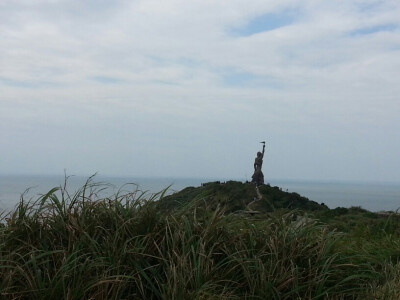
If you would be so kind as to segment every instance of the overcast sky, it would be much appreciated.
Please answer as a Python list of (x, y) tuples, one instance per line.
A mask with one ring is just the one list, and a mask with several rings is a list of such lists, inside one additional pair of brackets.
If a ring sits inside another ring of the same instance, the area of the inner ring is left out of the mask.
[(266, 140), (267, 146), (263, 169), (266, 178), (299, 179), (400, 181), (400, 2), (396, 0), (329, 0), (276, 1), (256, 0), (135, 0), (129, 1), (85, 0), (0, 0), (0, 174), (61, 174), (88, 175), (98, 172), (103, 175), (124, 176), (144, 176), (251, 179), (256, 152), (262, 149), (259, 141)]

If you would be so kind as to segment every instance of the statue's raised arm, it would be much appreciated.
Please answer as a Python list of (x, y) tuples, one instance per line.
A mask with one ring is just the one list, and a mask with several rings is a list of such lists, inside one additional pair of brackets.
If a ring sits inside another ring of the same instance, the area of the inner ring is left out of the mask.
[(264, 144), (263, 145), (262, 156), (264, 156), (265, 150), (265, 141), (264, 141), (260, 143)]

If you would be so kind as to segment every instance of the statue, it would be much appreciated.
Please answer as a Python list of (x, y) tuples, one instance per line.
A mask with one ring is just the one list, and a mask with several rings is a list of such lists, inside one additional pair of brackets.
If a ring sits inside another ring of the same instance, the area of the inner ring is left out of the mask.
[(252, 183), (256, 184), (258, 186), (264, 184), (264, 176), (261, 169), (262, 168), (263, 158), (265, 150), (265, 141), (260, 143), (264, 144), (263, 145), (263, 147), (262, 152), (258, 152), (254, 164), (254, 173), (252, 176)]

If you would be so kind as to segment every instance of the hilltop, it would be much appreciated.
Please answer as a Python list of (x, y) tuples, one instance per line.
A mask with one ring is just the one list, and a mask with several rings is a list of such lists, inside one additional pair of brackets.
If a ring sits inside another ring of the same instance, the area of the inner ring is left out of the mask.
[(246, 182), (231, 181), (223, 182), (216, 181), (202, 184), (200, 187), (188, 187), (174, 194), (167, 196), (160, 200), (161, 207), (168, 210), (189, 204), (193, 200), (201, 200), (205, 202), (209, 208), (215, 208), (219, 207), (223, 208), (225, 212), (230, 213), (249, 211), (260, 213), (265, 213), (273, 211), (277, 209), (296, 209), (308, 211), (317, 211), (330, 210), (327, 206), (311, 200), (296, 193), (289, 193), (276, 186), (262, 185), (257, 188), (254, 184)]
[[(371, 212), (360, 207), (339, 207), (331, 209), (327, 207), (324, 203), (318, 203), (303, 196), (295, 192), (291, 192), (283, 191), (279, 186), (262, 185), (257, 188), (254, 184), (247, 182), (230, 181), (224, 182), (217, 181), (205, 183), (198, 187), (188, 187), (171, 195), (163, 197), (158, 201), (157, 200), (160, 211), (171, 213), (179, 209), (186, 210), (190, 207), (204, 207), (208, 210), (212, 211), (218, 209), (222, 210), (226, 215), (231, 214), (238, 214), (251, 216), (256, 215), (265, 215), (280, 211), (285, 212), (290, 212), (294, 215), (298, 216), (305, 215), (326, 225), (332, 230), (337, 230), (343, 232), (360, 234), (361, 231), (366, 236), (379, 235), (382, 229), (388, 232), (393, 232), (397, 230), (398, 226), (392, 223), (400, 223), (400, 216), (396, 213), (392, 212), (380, 213)], [(296, 210), (295, 215), (292, 210)]]

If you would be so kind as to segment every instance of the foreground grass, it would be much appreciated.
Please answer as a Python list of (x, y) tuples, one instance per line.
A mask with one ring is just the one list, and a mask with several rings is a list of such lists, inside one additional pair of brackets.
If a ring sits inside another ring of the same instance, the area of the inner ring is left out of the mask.
[[(35, 201), (22, 200), (16, 210), (3, 218), (0, 233), (0, 299), (362, 299), (392, 299), (393, 291), (398, 292), (400, 268), (396, 263), (390, 261), (391, 255), (370, 253), (372, 247), (361, 247), (356, 243), (349, 243), (349, 235), (336, 232), (329, 227), (311, 219), (306, 222), (293, 222), (293, 212), (276, 211), (257, 219), (224, 214), (223, 209), (211, 209), (200, 198), (181, 208), (165, 213), (159, 206), (158, 198), (163, 197), (162, 193), (150, 196), (139, 192), (120, 192), (111, 198), (97, 197), (103, 186), (89, 182), (80, 190), (70, 195), (65, 188), (54, 189)], [(387, 243), (395, 250), (399, 239), (393, 239)]]

